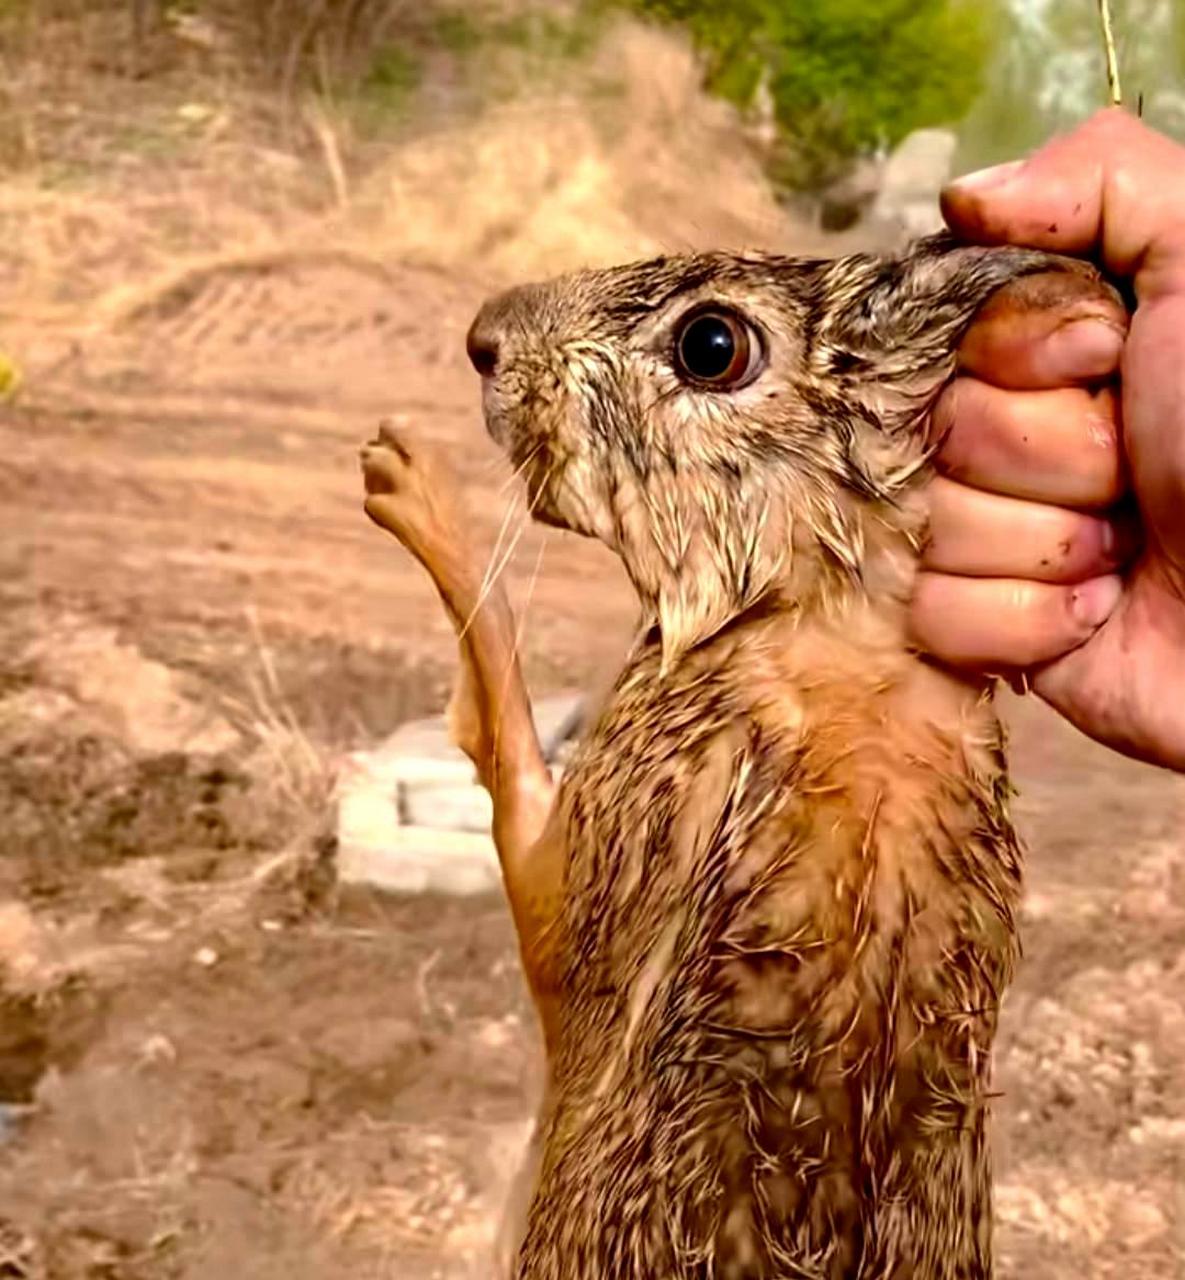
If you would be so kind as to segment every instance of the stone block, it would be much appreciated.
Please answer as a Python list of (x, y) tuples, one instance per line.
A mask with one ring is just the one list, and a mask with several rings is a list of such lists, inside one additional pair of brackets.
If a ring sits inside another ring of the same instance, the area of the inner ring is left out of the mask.
[(461, 896), (501, 891), (500, 869), (492, 839), (487, 835), (471, 832), (445, 831), (420, 827), (402, 826), (388, 830), (381, 841), (372, 842), (347, 839), (340, 840), (337, 858), (338, 878), (344, 884), (365, 884), (394, 893), (415, 894), (434, 892)]
[(400, 780), (398, 792), (398, 804), (401, 821), (407, 825), (447, 830), (490, 833), (493, 816), (492, 802), (484, 787), (472, 780), (468, 785), (440, 784), (426, 781), (416, 784), (405, 778)]
[[(500, 871), (491, 835), (492, 804), (469, 760), (450, 741), (444, 716), (404, 724), (374, 751), (354, 753), (344, 761), (339, 775), (337, 802), (338, 874), (343, 883), (367, 883), (396, 893), (438, 892), (464, 894), (501, 890)], [(536, 722), (548, 760), (553, 760), (579, 727), (584, 698), (577, 692), (540, 700), (535, 707)], [(553, 762), (552, 773), (558, 778), (563, 766)]]

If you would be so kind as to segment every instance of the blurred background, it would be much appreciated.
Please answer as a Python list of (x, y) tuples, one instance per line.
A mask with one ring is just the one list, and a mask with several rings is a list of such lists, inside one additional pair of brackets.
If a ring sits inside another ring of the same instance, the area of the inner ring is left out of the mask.
[[(0, 1277), (82, 1280), (480, 1276), (537, 1092), (537, 1044), (508, 919), (497, 889), (385, 892), (342, 875), (340, 789), (401, 724), (440, 713), (454, 669), (452, 634), (422, 573), (362, 517), (356, 451), (385, 413), (446, 453), (458, 470), (477, 535), (508, 551), (503, 578), (526, 617), (525, 666), (537, 694), (588, 690), (619, 657), (633, 622), (633, 600), (613, 559), (590, 543), (533, 528), (483, 427), (463, 335), (481, 299), (508, 283), (589, 264), (712, 245), (823, 254), (894, 244), (937, 225), (937, 189), (950, 174), (1015, 156), (1106, 101), (1096, 0), (584, 0), (191, 0), (0, 0), (0, 827)], [(1022, 974), (1007, 1004), (999, 1061), (999, 1239), (1002, 1277), (1185, 1277), (1185, 798), (1180, 780), (1107, 756), (1028, 701), (1009, 699), (1021, 821), (1032, 845)], [(1125, 101), (1158, 127), (1185, 139), (1185, 6), (1178, 0), (1115, 0)]]
[[(387, 252), (441, 264), (483, 264), (517, 273), (721, 236), (744, 241), (844, 228), (876, 211), (890, 222), (910, 196), (923, 202), (945, 168), (958, 172), (1017, 155), (1090, 113), (1105, 99), (1105, 71), (1096, 0), (838, 0), (808, 5), (775, 0), (504, 0), (226, 0), (3, 0), (0, 10), (3, 73), (0, 158), (22, 197), (86, 198), (95, 209), (83, 225), (69, 224), (87, 269), (68, 273), (74, 295), (103, 288), (103, 260), (123, 278), (189, 252), (287, 235), (316, 219), (318, 236), (373, 233)], [(1185, 134), (1185, 8), (1171, 0), (1116, 0), (1118, 54), (1128, 105), (1169, 133)], [(34, 262), (21, 250), (16, 191), (6, 198), (6, 288), (46, 265), (53, 249), (44, 200), (38, 216), (46, 243)], [(894, 169), (891, 157), (909, 140), (909, 158)], [(106, 200), (122, 215), (102, 227)], [(888, 174), (889, 200), (873, 210)]]

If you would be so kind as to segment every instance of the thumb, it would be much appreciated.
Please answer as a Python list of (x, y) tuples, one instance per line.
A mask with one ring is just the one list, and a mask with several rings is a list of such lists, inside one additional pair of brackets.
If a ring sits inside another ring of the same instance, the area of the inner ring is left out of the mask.
[(1185, 150), (1118, 107), (1100, 112), (1074, 132), (1054, 140), (1027, 159), (969, 175), (950, 184), (942, 195), (943, 212), (952, 230), (970, 240), (986, 244), (1009, 243), (1095, 257), (1112, 275), (1135, 278), (1140, 301), (1184, 287), (1185, 277)]

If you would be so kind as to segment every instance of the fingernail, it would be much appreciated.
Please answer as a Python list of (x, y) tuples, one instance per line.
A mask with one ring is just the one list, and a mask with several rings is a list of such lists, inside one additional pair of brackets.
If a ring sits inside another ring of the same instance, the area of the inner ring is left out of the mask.
[(1122, 594), (1122, 580), (1117, 574), (1096, 578), (1080, 584), (1071, 591), (1070, 608), (1075, 621), (1084, 627), (1092, 630), (1098, 627), (1111, 615)]
[(1001, 187), (1011, 180), (1024, 166), (1025, 160), (1017, 160), (973, 172), (954, 179), (948, 184), (949, 188), (964, 191), (973, 191), (977, 194)]
[(1056, 329), (1044, 342), (1045, 350), (1044, 355), (1051, 376), (1069, 382), (1107, 376), (1117, 369), (1125, 336), (1121, 330), (1099, 318), (1091, 317), (1070, 322)]

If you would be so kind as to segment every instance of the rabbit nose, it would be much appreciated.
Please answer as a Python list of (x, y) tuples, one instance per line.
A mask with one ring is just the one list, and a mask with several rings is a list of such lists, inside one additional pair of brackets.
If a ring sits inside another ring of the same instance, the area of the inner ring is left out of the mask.
[(483, 308), (469, 329), (466, 340), (466, 348), (469, 359), (478, 373), (484, 378), (492, 377), (496, 373), (499, 353), (499, 336), (488, 312), (488, 308)]
[(511, 340), (510, 346), (517, 346), (519, 339), (535, 333), (539, 330), (541, 314), (549, 294), (542, 286), (528, 284), (518, 286), (487, 300), (478, 313), (467, 334), (466, 347), (469, 358), (478, 373), (487, 379), (498, 373), (499, 363), (507, 354), (507, 334)]

